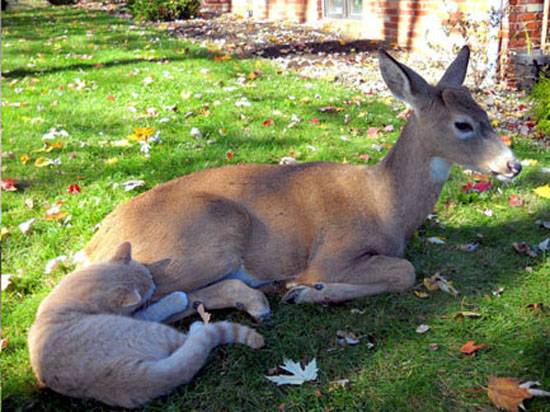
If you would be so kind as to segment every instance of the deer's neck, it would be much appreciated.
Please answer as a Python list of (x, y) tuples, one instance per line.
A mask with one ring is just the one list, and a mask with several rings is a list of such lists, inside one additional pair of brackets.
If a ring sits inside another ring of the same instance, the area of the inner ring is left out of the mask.
[(400, 137), (388, 154), (380, 163), (378, 168), (388, 186), (385, 192), (389, 197), (388, 204), (392, 205), (392, 219), (396, 227), (403, 228), (406, 239), (410, 237), (432, 211), (438, 199), (441, 189), (447, 178), (451, 165), (443, 159), (434, 156), (429, 147), (423, 146), (422, 136), (416, 134), (417, 127), (415, 118), (411, 118), (405, 127)]

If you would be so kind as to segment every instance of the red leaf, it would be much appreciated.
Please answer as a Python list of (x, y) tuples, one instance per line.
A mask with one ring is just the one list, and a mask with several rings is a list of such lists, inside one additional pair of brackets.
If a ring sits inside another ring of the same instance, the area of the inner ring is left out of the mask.
[(500, 135), (500, 138), (506, 146), (511, 146), (512, 142), (512, 138), (510, 136), (506, 135)]
[(475, 183), (469, 182), (460, 189), (465, 193), (472, 192), (476, 192), (480, 193), (488, 191), (492, 186), (492, 183), (489, 181), (483, 181)]
[(523, 206), (524, 202), (520, 197), (514, 194), (513, 194), (508, 198), (508, 202), (510, 206), (515, 207), (519, 207)]
[(68, 193), (71, 194), (77, 194), (81, 192), (81, 189), (79, 185), (77, 184), (70, 184), (68, 188)]
[(311, 123), (316, 125), (320, 124), (320, 122), (318, 118), (313, 118), (311, 121)]
[(234, 155), (235, 154), (231, 151), (227, 151), (226, 154), (226, 158), (229, 160), (233, 159)]
[(264, 120), (262, 124), (264, 125), (262, 126), (270, 126), (274, 124), (274, 120), (271, 118), (267, 118), (269, 119)]
[(16, 191), (18, 190), (17, 186), (18, 182), (14, 179), (10, 178), (5, 178), (7, 179), (1, 179), (0, 182), (0, 186), (1, 190), (8, 191)]
[(373, 138), (377, 137), (379, 129), (375, 127), (369, 127), (367, 131), (368, 138), (369, 137)]
[(487, 345), (483, 344), (479, 344), (477, 345), (476, 346), (475, 341), (468, 341), (461, 347), (460, 352), (466, 355), (470, 355), (481, 349), (487, 348)]

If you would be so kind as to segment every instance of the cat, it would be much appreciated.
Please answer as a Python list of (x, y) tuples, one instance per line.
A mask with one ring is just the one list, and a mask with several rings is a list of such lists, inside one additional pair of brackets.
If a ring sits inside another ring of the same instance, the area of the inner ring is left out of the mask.
[(131, 258), (131, 246), (129, 242), (123, 242), (109, 261), (89, 266), (71, 273), (61, 281), (39, 306), (36, 319), (29, 332), (29, 346), (31, 365), (40, 384), (67, 396), (94, 399), (112, 406), (131, 408), (137, 407), (160, 395), (166, 394), (181, 384), (188, 383), (205, 363), (210, 351), (219, 344), (240, 343), (257, 349), (264, 345), (264, 338), (252, 329), (235, 323), (225, 322), (207, 323), (195, 322), (186, 335), (160, 322), (186, 309), (189, 303), (187, 296), (184, 292), (173, 292), (152, 305), (143, 306), (153, 294), (155, 287), (149, 269)]

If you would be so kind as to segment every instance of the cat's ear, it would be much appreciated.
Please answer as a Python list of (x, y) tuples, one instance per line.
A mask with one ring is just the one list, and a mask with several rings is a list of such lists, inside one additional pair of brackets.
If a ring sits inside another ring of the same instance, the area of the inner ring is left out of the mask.
[(122, 263), (127, 264), (131, 261), (132, 257), (131, 256), (131, 243), (127, 241), (119, 245), (115, 253), (111, 259), (112, 262)]
[(119, 294), (120, 295), (119, 302), (122, 307), (130, 307), (135, 306), (141, 303), (142, 297), (138, 290), (136, 289), (129, 290), (125, 288), (121, 288)]

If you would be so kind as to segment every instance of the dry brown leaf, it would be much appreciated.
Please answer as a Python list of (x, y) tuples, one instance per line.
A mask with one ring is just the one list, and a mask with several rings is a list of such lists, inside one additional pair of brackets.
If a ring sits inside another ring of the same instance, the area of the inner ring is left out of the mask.
[(205, 310), (205, 308), (203, 304), (202, 303), (197, 306), (197, 309), (196, 309), (204, 324), (208, 324), (210, 320), (211, 316), (211, 314)]
[(457, 312), (453, 317), (454, 319), (465, 318), (478, 318), (482, 316), (480, 314), (476, 312), (466, 311), (460, 311), (462, 312)]
[(468, 341), (461, 347), (460, 352), (466, 355), (470, 355), (481, 349), (487, 348), (487, 345), (483, 344), (479, 344), (477, 345), (476, 346), (475, 341)]
[(533, 396), (528, 389), (520, 387), (519, 380), (512, 378), (499, 378), (492, 375), (489, 380), (488, 389), (488, 396), (495, 406), (500, 409), (510, 412), (518, 412), (518, 407), (524, 409), (523, 400), (531, 398)]

